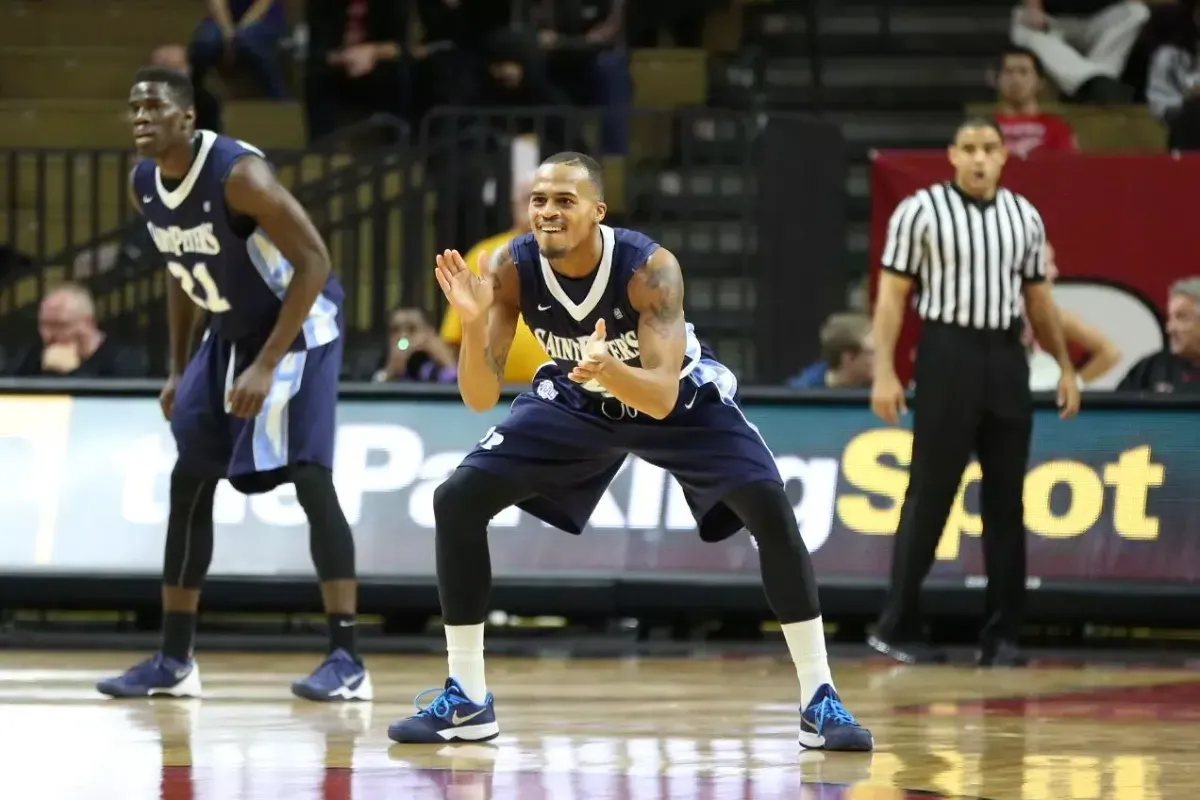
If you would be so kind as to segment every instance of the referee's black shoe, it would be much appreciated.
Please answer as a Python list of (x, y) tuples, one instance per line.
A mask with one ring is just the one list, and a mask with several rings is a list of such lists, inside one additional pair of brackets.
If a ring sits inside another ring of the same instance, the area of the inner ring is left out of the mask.
[(944, 650), (927, 643), (917, 641), (893, 642), (883, 639), (876, 635), (870, 635), (867, 640), (868, 645), (880, 653), (902, 663), (909, 664), (927, 664), (944, 663), (948, 660)]
[(978, 665), (982, 667), (1015, 667), (1024, 666), (1026, 662), (1016, 643), (1008, 640), (1001, 639), (982, 642), (977, 658)]

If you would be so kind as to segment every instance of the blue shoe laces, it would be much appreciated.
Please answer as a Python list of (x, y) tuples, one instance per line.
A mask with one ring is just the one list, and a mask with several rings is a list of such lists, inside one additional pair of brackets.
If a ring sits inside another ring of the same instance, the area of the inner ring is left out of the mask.
[(826, 696), (813, 711), (813, 715), (817, 722), (818, 734), (823, 729), (825, 724), (829, 722), (839, 725), (858, 725), (856, 720), (840, 701), (831, 696)]
[[(418, 712), (417, 716), (434, 717), (442, 719), (450, 718), (454, 706), (461, 704), (474, 705), (471, 701), (461, 695), (442, 688), (431, 688), (420, 693), (413, 700), (414, 706)], [(421, 699), (433, 692), (439, 693), (428, 706), (421, 706)]]

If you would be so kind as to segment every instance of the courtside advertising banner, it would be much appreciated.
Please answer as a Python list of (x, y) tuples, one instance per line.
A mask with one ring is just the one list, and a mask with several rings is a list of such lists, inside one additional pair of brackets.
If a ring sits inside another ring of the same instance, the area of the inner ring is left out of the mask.
[[(0, 573), (159, 574), (167, 517), (168, 476), (174, 459), (173, 441), (154, 398), (0, 396), (0, 515)], [(1074, 421), (1060, 422), (1051, 411), (1038, 412), (1025, 491), (1031, 577), (1052, 580), (1200, 581), (1200, 428), (1195, 410), (1137, 410), (1089, 410)], [(886, 580), (910, 454), (910, 431), (882, 426), (860, 405), (749, 404), (746, 410), (774, 451), (802, 532), (823, 579)], [(454, 400), (343, 400), (340, 410), (335, 477), (342, 503), (356, 534), (360, 570), (365, 578), (433, 580), (434, 564), (432, 497), (435, 488), (506, 410), (474, 415)], [(570, 536), (512, 508), (494, 519), (490, 539), (495, 575), (501, 578), (645, 578), (758, 582), (758, 560), (745, 532), (717, 546), (700, 543), (678, 485), (658, 468), (631, 457), (602, 501), (583, 536)], [(246, 498), (222, 482), (216, 501), (217, 540), (212, 574), (228, 576), (311, 576), (307, 524), (289, 486), (266, 495)], [(978, 465), (969, 466), (937, 552), (936, 576), (966, 579), (981, 573)]]

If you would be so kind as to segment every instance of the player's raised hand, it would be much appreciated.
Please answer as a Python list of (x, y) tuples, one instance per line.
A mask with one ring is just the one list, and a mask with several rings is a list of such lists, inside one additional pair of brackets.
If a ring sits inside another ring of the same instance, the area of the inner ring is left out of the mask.
[(478, 275), (471, 272), (458, 250), (447, 250), (437, 256), (435, 274), (441, 288), (451, 306), (456, 310), (465, 325), (484, 319), (494, 300), (494, 288), (490, 271), (490, 264), (487, 252), (482, 253), (479, 260), (479, 271)]
[(584, 344), (582, 350), (583, 357), (572, 370), (568, 377), (578, 383), (585, 383), (599, 378), (610, 358), (606, 337), (606, 328), (604, 320), (600, 318), (597, 322), (593, 333)]

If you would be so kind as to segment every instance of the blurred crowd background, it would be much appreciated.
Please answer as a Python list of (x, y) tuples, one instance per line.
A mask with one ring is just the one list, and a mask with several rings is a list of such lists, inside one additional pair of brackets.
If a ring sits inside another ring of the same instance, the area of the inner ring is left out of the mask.
[[(493, 251), (524, 230), (527, 179), (540, 158), (563, 148), (586, 151), (603, 161), (610, 190), (610, 222), (642, 229), (678, 254), (688, 280), (688, 318), (747, 382), (809, 389), (869, 387), (872, 375), (869, 291), (879, 220), (899, 199), (886, 171), (920, 165), (929, 180), (951, 178), (941, 153), (964, 113), (995, 115), (1009, 146), (1013, 179), (1044, 211), (1070, 336), (1090, 389), (1200, 391), (1200, 268), (1186, 219), (1200, 137), (1200, 4), (1195, 0), (840, 0), (140, 0), (8, 0), (0, 8), (0, 369), (4, 376), (156, 377), (165, 369), (163, 265), (124, 197), (132, 156), (125, 101), (134, 70), (148, 62), (189, 70), (196, 85), (198, 124), (263, 147), (322, 230), (348, 293), (346, 381), (453, 382), (460, 329), (430, 280), (434, 250)], [(508, 380), (525, 383), (546, 356), (523, 327), (508, 362)], [(1034, 388), (1052, 387), (1057, 375), (1029, 337)]]

